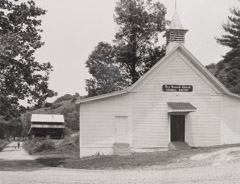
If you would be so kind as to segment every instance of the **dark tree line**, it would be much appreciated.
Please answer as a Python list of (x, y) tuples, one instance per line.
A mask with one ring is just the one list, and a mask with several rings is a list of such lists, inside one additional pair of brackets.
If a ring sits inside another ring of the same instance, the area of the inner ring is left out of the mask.
[(19, 118), (14, 118), (10, 121), (12, 122), (7, 122), (2, 119), (0, 119), (0, 139), (4, 139), (8, 140), (11, 136), (13, 138), (17, 137), (21, 137), (22, 135), (23, 126)]

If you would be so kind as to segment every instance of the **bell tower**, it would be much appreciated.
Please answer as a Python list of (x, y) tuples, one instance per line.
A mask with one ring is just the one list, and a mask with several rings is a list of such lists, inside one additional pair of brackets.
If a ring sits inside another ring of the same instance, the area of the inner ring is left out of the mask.
[(178, 14), (176, 8), (176, 2), (175, 4), (175, 11), (172, 19), (171, 24), (169, 28), (166, 32), (167, 45), (166, 52), (167, 54), (175, 47), (179, 44), (183, 44), (184, 46), (185, 40), (185, 34), (189, 31), (186, 29), (184, 29), (181, 22)]

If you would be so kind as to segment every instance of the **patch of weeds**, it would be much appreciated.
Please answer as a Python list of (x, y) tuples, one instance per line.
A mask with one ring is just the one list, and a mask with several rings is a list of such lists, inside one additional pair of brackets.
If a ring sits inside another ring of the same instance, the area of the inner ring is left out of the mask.
[(41, 164), (47, 166), (52, 167), (56, 167), (61, 166), (64, 162), (65, 158), (57, 157), (52, 157), (54, 158), (50, 157), (41, 157), (43, 158), (38, 158), (36, 161)]
[(24, 142), (24, 147), (26, 151), (30, 154), (32, 154), (45, 151), (55, 150), (55, 146), (54, 142), (50, 139), (42, 138), (34, 138), (34, 139)]
[[(60, 167), (80, 169), (129, 169), (142, 168), (152, 166), (168, 166), (172, 168), (180, 167), (184, 168), (185, 167), (194, 167), (199, 166), (206, 165), (210, 163), (209, 161), (192, 161), (190, 158), (195, 155), (209, 153), (213, 152), (227, 148), (233, 147), (237, 147), (240, 145), (229, 145), (208, 147), (200, 148), (196, 147), (192, 149), (188, 150), (176, 151), (159, 151), (151, 152), (133, 153), (128, 156), (101, 155), (99, 151), (93, 156), (85, 157), (80, 159), (78, 153), (73, 151), (78, 148), (74, 144), (78, 142), (77, 137), (74, 142), (71, 138), (70, 144), (67, 140), (63, 143), (61, 151), (62, 155), (53, 155), (43, 158), (38, 159), (38, 162), (44, 165), (54, 167)], [(68, 151), (72, 153), (67, 156)], [(60, 152), (57, 148), (56, 151)], [(73, 149), (67, 149), (69, 148), (75, 148)], [(231, 154), (237, 154), (236, 152)], [(73, 154), (73, 152), (76, 153), (78, 154)]]

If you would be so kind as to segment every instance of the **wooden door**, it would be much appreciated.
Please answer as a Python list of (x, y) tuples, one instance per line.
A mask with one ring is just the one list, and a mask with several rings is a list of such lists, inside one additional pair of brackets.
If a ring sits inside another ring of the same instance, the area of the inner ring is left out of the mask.
[(115, 132), (115, 139), (116, 143), (127, 143), (127, 116), (116, 116), (115, 119), (115, 127), (116, 125)]
[(185, 140), (185, 115), (171, 115), (171, 142), (184, 142)]

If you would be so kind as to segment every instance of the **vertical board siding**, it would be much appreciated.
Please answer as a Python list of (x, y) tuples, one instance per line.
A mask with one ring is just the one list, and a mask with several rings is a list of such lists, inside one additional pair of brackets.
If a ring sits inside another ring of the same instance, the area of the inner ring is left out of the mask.
[(222, 132), (222, 144), (227, 144), (240, 143), (240, 100), (232, 97), (226, 96), (224, 98), (223, 109), (223, 113)]
[[(168, 112), (167, 114), (168, 107), (167, 102), (189, 102), (197, 108), (197, 112), (191, 112), (186, 115), (186, 133), (185, 137), (187, 142), (192, 146), (207, 146), (220, 144), (221, 122), (221, 100), (212, 100), (212, 95), (218, 96), (214, 90), (205, 80), (204, 76), (201, 76), (191, 68), (194, 68), (192, 64), (178, 55), (175, 55), (164, 67), (149, 76), (150, 79), (133, 94), (133, 145), (135, 148), (152, 147), (167, 147), (169, 142), (169, 128), (170, 130)], [(193, 85), (193, 92), (163, 92), (161, 86), (165, 84)]]

